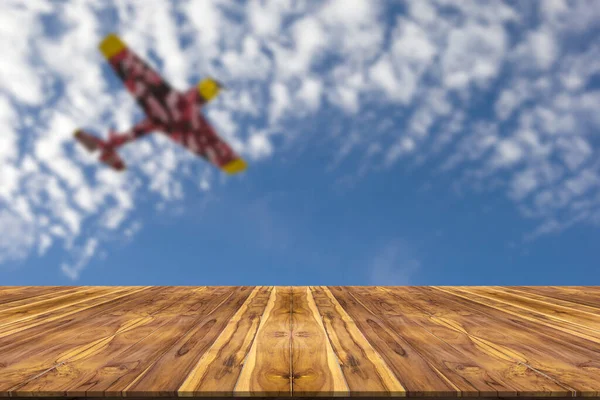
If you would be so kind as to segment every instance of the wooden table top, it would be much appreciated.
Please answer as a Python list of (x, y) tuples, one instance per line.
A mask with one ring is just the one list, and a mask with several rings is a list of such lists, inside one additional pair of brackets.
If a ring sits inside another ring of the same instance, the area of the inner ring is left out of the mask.
[(0, 287), (0, 397), (133, 397), (248, 396), (265, 397), (354, 396), (465, 397), (489, 398), (508, 397), (600, 397), (600, 287), (208, 287)]

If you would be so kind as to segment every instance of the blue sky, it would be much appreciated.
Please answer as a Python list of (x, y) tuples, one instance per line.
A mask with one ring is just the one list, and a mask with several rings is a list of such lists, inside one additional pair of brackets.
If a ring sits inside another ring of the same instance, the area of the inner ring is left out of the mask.
[[(0, 240), (0, 284), (7, 285), (306, 285), (597, 285), (600, 281), (599, 255), (600, 195), (599, 127), (600, 7), (594, 1), (488, 2), (424, 1), (239, 2), (217, 1), (132, 2), (3, 2), (0, 19), (8, 28), (0, 34), (1, 44), (24, 33), (28, 40), (0, 63), (0, 118), (8, 129), (0, 134), (0, 223), (6, 235)], [(205, 110), (215, 126), (250, 162), (246, 174), (227, 178), (158, 134), (121, 151), (130, 171), (119, 177), (73, 146), (71, 132), (80, 126), (105, 136), (108, 128), (126, 129), (141, 113), (96, 49), (100, 38), (114, 30), (180, 90), (208, 74), (219, 77), (231, 88)]]

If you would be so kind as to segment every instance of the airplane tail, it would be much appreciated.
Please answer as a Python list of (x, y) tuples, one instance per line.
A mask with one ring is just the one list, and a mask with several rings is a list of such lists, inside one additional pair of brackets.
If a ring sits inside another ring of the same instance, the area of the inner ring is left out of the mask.
[(115, 170), (122, 171), (126, 168), (124, 163), (114, 148), (101, 139), (84, 131), (79, 129), (74, 134), (75, 139), (87, 150), (92, 153), (100, 151), (99, 160)]

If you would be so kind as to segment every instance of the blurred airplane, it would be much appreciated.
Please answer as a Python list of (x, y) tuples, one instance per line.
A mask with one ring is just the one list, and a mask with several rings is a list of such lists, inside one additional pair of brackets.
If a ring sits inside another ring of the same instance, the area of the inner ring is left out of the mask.
[(100, 43), (99, 48), (128, 90), (134, 97), (145, 113), (145, 117), (128, 131), (123, 133), (109, 132), (109, 138), (105, 141), (80, 129), (74, 133), (75, 138), (90, 152), (100, 151), (99, 160), (119, 172), (125, 169), (125, 164), (116, 151), (119, 147), (153, 132), (160, 131), (195, 154), (202, 157), (230, 175), (246, 170), (246, 163), (228, 144), (221, 139), (199, 111), (203, 106), (218, 95), (223, 86), (217, 81), (211, 78), (204, 79), (196, 86), (183, 93), (174, 90), (166, 81), (114, 34), (109, 34)]

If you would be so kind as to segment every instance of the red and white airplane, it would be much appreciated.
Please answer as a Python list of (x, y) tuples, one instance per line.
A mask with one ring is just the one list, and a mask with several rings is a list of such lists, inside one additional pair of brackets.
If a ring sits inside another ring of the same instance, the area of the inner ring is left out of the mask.
[(105, 141), (80, 129), (75, 132), (75, 138), (90, 152), (100, 151), (100, 161), (119, 171), (125, 170), (125, 164), (116, 151), (120, 146), (156, 131), (163, 133), (195, 154), (202, 157), (230, 175), (246, 170), (246, 163), (228, 144), (221, 139), (200, 112), (203, 106), (218, 95), (223, 86), (217, 81), (210, 78), (204, 79), (196, 86), (183, 93), (174, 89), (155, 71), (114, 34), (110, 34), (98, 45), (101, 51), (145, 113), (146, 117), (127, 132), (121, 133), (109, 132), (109, 138)]

